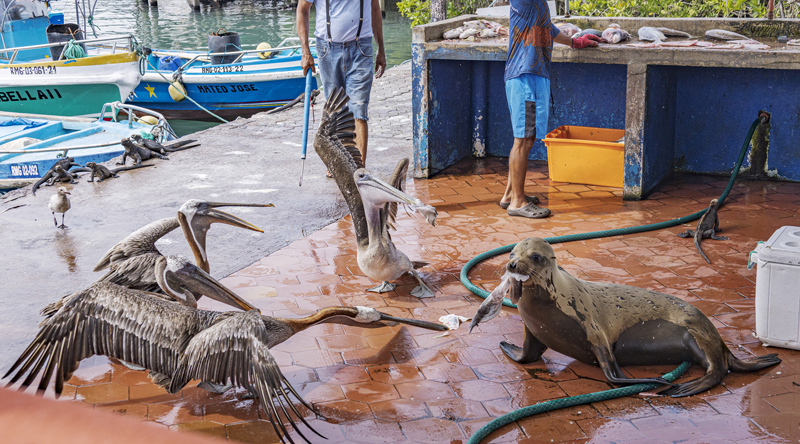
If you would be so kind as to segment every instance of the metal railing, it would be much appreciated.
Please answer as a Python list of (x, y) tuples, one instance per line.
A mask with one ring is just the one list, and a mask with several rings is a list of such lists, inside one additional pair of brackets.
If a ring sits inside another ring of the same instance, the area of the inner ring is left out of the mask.
[[(205, 53), (196, 54), (175, 71), (184, 71), (195, 62), (202, 57), (204, 58), (209, 58), (212, 56), (222, 56), (239, 55), (231, 64), (240, 62), (244, 55), (249, 54), (259, 54), (277, 52), (281, 52), (287, 50), (291, 50), (302, 49), (302, 46), (283, 46), (286, 42), (291, 41), (300, 40), (296, 37), (285, 38), (276, 48), (262, 49), (253, 49), (227, 52)], [(174, 55), (174, 53), (153, 50), (152, 53), (158, 55)], [(309, 43), (310, 46), (315, 46), (315, 43)]]
[[(0, 49), (0, 54), (11, 52), (13, 53), (7, 64), (13, 64), (19, 51), (48, 48), (60, 46), (65, 46), (67, 42), (55, 42), (57, 43), (52, 43)], [(126, 34), (94, 39), (75, 40), (74, 44), (81, 44), (88, 43), (88, 44), (127, 39), (128, 41), (128, 48), (133, 51), (134, 44), (136, 41), (135, 36), (131, 34)], [(62, 54), (59, 58), (60, 61), (63, 56), (63, 50)], [(28, 64), (33, 62), (24, 62)], [(113, 48), (117, 48), (115, 44)]]

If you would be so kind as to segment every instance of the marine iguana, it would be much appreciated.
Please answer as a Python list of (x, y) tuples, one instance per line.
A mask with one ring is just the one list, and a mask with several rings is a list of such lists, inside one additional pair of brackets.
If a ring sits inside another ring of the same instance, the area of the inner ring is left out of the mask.
[(718, 199), (713, 199), (710, 203), (710, 205), (698, 222), (697, 229), (695, 230), (688, 229), (684, 232), (677, 235), (682, 238), (693, 237), (696, 248), (707, 263), (711, 263), (702, 250), (700, 246), (701, 239), (710, 238), (714, 240), (727, 240), (730, 238), (722, 236), (718, 237), (714, 233), (721, 231), (719, 224), (719, 218), (717, 212), (719, 205)]
[(33, 185), (32, 192), (35, 197), (36, 193), (36, 189), (44, 183), (48, 181), (52, 178), (58, 174), (55, 171), (56, 166), (60, 166), (64, 170), (68, 171), (71, 167), (75, 166), (80, 167), (84, 166), (74, 162), (74, 157), (65, 157), (60, 159)]
[[(168, 145), (164, 145), (154, 140), (147, 139), (135, 134), (130, 136), (133, 142), (140, 147), (146, 148), (152, 151), (165, 155), (170, 152), (175, 152), (198, 146), (200, 143), (192, 144), (196, 142), (196, 140), (185, 140), (176, 142)], [(186, 145), (194, 144), (190, 146)]]
[[(77, 183), (76, 179), (78, 177), (76, 173), (78, 170), (71, 171), (67, 171), (59, 165), (54, 165), (54, 175), (50, 178), (46, 184), (46, 186), (52, 186), (57, 182), (61, 182), (73, 184)], [(80, 172), (87, 172), (92, 170), (86, 168), (81, 168)]]
[(134, 165), (136, 166), (141, 165), (143, 160), (148, 160), (152, 157), (156, 157), (163, 160), (169, 160), (166, 156), (146, 148), (138, 146), (138, 145), (128, 138), (121, 140), (121, 143), (125, 150), (125, 151), (122, 157), (122, 161), (115, 164), (120, 165), (125, 165), (127, 156), (129, 156), (135, 161)]
[(94, 178), (97, 177), (97, 181), (101, 182), (106, 179), (114, 177), (114, 178), (118, 178), (117, 173), (119, 172), (153, 166), (155, 166), (151, 164), (117, 168), (111, 170), (106, 167), (102, 165), (97, 164), (94, 162), (89, 162), (85, 165), (92, 170), (91, 177), (87, 182), (94, 182)]
[[(292, 107), (298, 103), (303, 102), (305, 98), (305, 92), (302, 92), (297, 98), (286, 104), (282, 106), (266, 112), (266, 114), (272, 114), (277, 113), (283, 111)], [(312, 103), (315, 102), (316, 98), (319, 94), (319, 89), (311, 90), (311, 99)]]

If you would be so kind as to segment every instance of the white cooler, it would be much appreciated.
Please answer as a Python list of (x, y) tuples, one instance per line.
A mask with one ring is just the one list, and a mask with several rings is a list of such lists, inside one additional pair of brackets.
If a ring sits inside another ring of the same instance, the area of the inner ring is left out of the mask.
[(756, 286), (756, 336), (764, 345), (775, 346), (800, 350), (800, 227), (784, 226), (775, 232), (767, 242), (759, 242), (755, 250), (750, 253), (749, 266), (757, 265)]

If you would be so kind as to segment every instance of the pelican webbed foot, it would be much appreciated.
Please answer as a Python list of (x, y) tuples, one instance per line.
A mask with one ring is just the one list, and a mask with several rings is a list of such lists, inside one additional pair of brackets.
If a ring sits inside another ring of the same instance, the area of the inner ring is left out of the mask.
[(233, 385), (229, 383), (224, 385), (212, 383), (207, 381), (201, 381), (197, 386), (197, 387), (210, 392), (218, 394), (222, 394), (224, 393), (233, 387)]
[(367, 290), (367, 291), (380, 293), (384, 293), (389, 292), (394, 290), (396, 286), (396, 284), (388, 282), (389, 281), (385, 281), (379, 285), (375, 287), (368, 289)]
[(419, 281), (419, 286), (415, 287), (410, 293), (411, 295), (421, 299), (424, 298), (430, 298), (435, 297), (434, 292), (424, 283), (419, 274), (414, 269), (409, 272)]

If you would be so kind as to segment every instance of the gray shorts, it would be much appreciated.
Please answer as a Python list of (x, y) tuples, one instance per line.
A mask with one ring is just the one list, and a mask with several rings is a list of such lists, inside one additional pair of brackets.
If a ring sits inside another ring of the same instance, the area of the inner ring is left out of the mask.
[(316, 43), (317, 62), (320, 72), (326, 97), (337, 87), (344, 87), (350, 99), (348, 104), (356, 119), (368, 120), (368, 106), (373, 77), (373, 54), (372, 37), (365, 37), (350, 42), (342, 43), (330, 42), (317, 38)]

